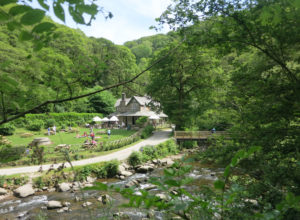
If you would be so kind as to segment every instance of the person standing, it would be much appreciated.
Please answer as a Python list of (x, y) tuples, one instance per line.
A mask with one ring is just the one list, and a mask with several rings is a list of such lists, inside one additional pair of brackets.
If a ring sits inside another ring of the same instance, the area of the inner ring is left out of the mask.
[(92, 132), (90, 135), (90, 136), (92, 140), (93, 142), (95, 138), (95, 134)]
[(51, 134), (51, 130), (49, 126), (47, 130), (48, 132), (48, 136), (52, 135)]
[(56, 126), (54, 124), (53, 129), (54, 135), (56, 135)]
[(110, 138), (111, 132), (110, 128), (109, 130), (108, 128), (107, 133), (109, 138)]

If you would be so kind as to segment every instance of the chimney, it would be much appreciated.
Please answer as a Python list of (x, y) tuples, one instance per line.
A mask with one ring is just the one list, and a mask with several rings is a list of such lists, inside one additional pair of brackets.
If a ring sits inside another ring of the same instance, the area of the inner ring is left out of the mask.
[(126, 97), (126, 94), (124, 93), (122, 93), (122, 101), (125, 101)]

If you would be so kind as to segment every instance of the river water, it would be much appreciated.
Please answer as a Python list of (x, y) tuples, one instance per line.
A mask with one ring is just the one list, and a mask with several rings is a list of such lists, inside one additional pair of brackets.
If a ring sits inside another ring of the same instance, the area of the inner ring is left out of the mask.
[[(7, 220), (19, 219), (23, 220), (46, 219), (60, 220), (107, 219), (113, 219), (113, 213), (122, 212), (129, 217), (125, 219), (140, 220), (147, 217), (148, 210), (133, 208), (129, 208), (119, 207), (128, 201), (119, 194), (117, 193), (110, 193), (110, 195), (113, 199), (112, 205), (104, 205), (97, 200), (97, 198), (105, 193), (97, 191), (91, 190), (90, 191), (66, 192), (55, 192), (49, 193), (43, 192), (37, 193), (33, 196), (21, 199), (13, 197), (7, 199), (0, 202), (0, 220)], [(187, 187), (188, 191), (192, 192), (199, 189), (200, 186), (205, 185), (210, 185), (222, 174), (223, 170), (222, 168), (216, 168), (196, 162), (194, 162), (192, 171), (187, 175), (195, 180)], [(156, 168), (153, 172), (146, 174), (136, 174), (124, 180), (114, 179), (102, 179), (97, 181), (103, 182), (107, 182), (108, 185), (113, 184), (123, 187), (130, 181), (137, 179), (143, 182), (135, 188), (135, 192), (148, 187), (147, 179), (150, 177), (160, 177), (163, 173), (163, 168)], [(47, 202), (53, 200), (71, 203), (70, 207), (71, 211), (67, 212), (59, 213), (57, 209), (49, 210), (46, 209)], [(164, 219), (164, 213), (156, 211), (152, 211), (153, 219)], [(148, 192), (155, 194), (161, 192), (157, 189), (153, 189)], [(81, 206), (87, 201), (92, 203), (92, 205), (85, 207)], [(76, 197), (82, 199), (79, 201), (74, 200)]]

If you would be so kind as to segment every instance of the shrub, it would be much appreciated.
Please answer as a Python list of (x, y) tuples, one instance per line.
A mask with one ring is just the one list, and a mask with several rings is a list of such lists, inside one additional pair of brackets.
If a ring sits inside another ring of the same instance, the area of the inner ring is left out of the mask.
[(141, 136), (142, 139), (144, 139), (150, 136), (151, 136), (152, 132), (154, 131), (154, 127), (151, 125), (147, 125), (143, 130)]
[(183, 141), (183, 143), (181, 145), (182, 148), (187, 148), (188, 149), (193, 148), (198, 146), (197, 141), (186, 140), (188, 141)]
[(45, 121), (44, 128), (53, 127), (56, 123), (57, 122), (53, 119), (49, 119)]
[(0, 146), (0, 162), (2, 163), (6, 163), (8, 162), (17, 160), (21, 158), (23, 153), (25, 152), (25, 147), (23, 146), (17, 147), (13, 147), (9, 145), (3, 145), (5, 146)]
[(167, 148), (169, 153), (172, 154), (177, 154), (179, 150), (179, 148), (177, 144), (176, 144), (174, 140), (169, 140), (164, 143), (165, 144)]
[(6, 179), (5, 180), (5, 176), (0, 175), (0, 187), (3, 187), (5, 183)]
[(90, 176), (93, 171), (93, 166), (91, 165), (87, 165), (89, 166), (85, 166), (80, 169), (77, 174), (77, 179), (81, 181), (85, 181), (88, 176)]
[(142, 148), (141, 151), (143, 155), (143, 160), (147, 160), (145, 161), (150, 160), (156, 158), (158, 158), (158, 156), (157, 152), (156, 147), (152, 146), (146, 146)]
[(141, 153), (141, 161), (146, 161), (158, 158), (161, 158), (171, 154), (175, 154), (178, 153), (178, 144), (177, 146), (174, 140), (169, 140), (156, 146), (146, 146), (142, 148)]
[(44, 124), (42, 120), (34, 120), (36, 121), (31, 121), (26, 128), (31, 131), (40, 131)]
[(36, 177), (38, 178), (34, 179), (34, 186), (41, 189), (41, 188), (45, 186), (45, 184), (42, 177)]
[[(63, 113), (59, 113), (39, 114), (27, 114), (25, 118), (20, 119), (16, 120), (16, 124), (20, 125), (25, 124), (29, 124), (34, 121), (37, 120), (41, 120), (46, 122), (45, 125), (52, 127), (53, 122), (58, 125), (66, 124), (71, 126), (74, 127), (78, 125), (81, 125), (90, 121), (93, 117), (98, 116), (102, 117), (102, 113), (79, 113), (69, 112), (65, 112)], [(49, 124), (46, 123), (49, 121)]]
[(133, 151), (135, 152), (132, 152), (128, 159), (128, 163), (132, 166), (133, 166), (133, 167), (138, 165), (141, 164), (142, 164), (143, 160), (143, 156), (141, 152)]
[(106, 174), (105, 178), (106, 177), (111, 178), (117, 175), (118, 171), (119, 161), (117, 160), (113, 160), (106, 162), (104, 165), (103, 169), (105, 170)]
[(6, 136), (13, 135), (14, 131), (15, 131), (15, 127), (12, 125), (8, 123), (6, 123), (0, 126), (0, 135), (4, 135)]
[(139, 117), (136, 121), (136, 124), (140, 127), (141, 127), (148, 121), (148, 117), (144, 116), (141, 116), (143, 117)]

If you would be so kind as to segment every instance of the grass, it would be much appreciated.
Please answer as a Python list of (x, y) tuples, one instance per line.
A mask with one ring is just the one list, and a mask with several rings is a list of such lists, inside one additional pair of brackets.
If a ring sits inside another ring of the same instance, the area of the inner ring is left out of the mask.
[[(47, 134), (47, 130), (45, 129), (39, 132), (33, 132), (20, 128), (16, 130), (14, 135), (5, 137), (11, 142), (13, 146), (25, 145), (26, 146), (30, 143), (31, 143), (34, 138), (43, 137), (48, 137), (53, 143), (53, 145), (48, 145), (51, 146), (56, 146), (59, 144), (71, 144), (69, 145), (79, 144), (81, 145), (88, 138), (76, 138), (76, 133), (61, 132), (57, 132), (57, 134), (55, 135), (48, 136)], [(94, 129), (95, 137), (97, 142), (103, 142), (117, 140), (131, 135), (136, 132), (135, 131), (129, 130), (130, 131), (119, 129), (112, 129), (111, 131), (111, 135), (109, 138), (106, 133), (104, 134), (99, 134), (101, 135), (95, 134), (99, 131), (107, 131), (104, 129)], [(88, 135), (90, 130), (87, 128), (74, 128), (79, 131), (78, 132), (79, 135), (83, 135), (85, 131)], [(33, 136), (25, 138), (24, 138), (20, 136), (24, 133), (30, 133), (34, 134)]]
[[(22, 145), (28, 146), (29, 142), (30, 144), (34, 138), (41, 137), (49, 137), (53, 144), (44, 147), (44, 163), (49, 163), (66, 161), (65, 160), (64, 154), (58, 151), (55, 151), (55, 147), (59, 144), (67, 144), (71, 145), (69, 155), (72, 161), (77, 160), (89, 158), (108, 154), (125, 148), (129, 146), (126, 146), (116, 150), (102, 152), (98, 152), (93, 149), (86, 149), (82, 147), (83, 144), (86, 139), (92, 140), (88, 137), (76, 138), (76, 133), (59, 132), (55, 135), (48, 136), (46, 128), (40, 132), (30, 132), (24, 129), (17, 129), (14, 135), (6, 137), (11, 142), (13, 146), (18, 146)], [(129, 136), (135, 133), (137, 131), (129, 130), (130, 131), (119, 129), (113, 129), (112, 128), (110, 138), (106, 133), (98, 135), (97, 132), (100, 131), (106, 131), (103, 129), (94, 129), (95, 139), (98, 143), (103, 142), (118, 140)], [(31, 161), (32, 150), (29, 155), (23, 155), (19, 160), (7, 163), (8, 164), (1, 164), (0, 163), (1, 167), (5, 167), (29, 165), (33, 165)], [(89, 128), (75, 128), (79, 132), (77, 133), (82, 136), (85, 131), (89, 135)], [(20, 135), (24, 133), (31, 133), (35, 135), (25, 138)]]

